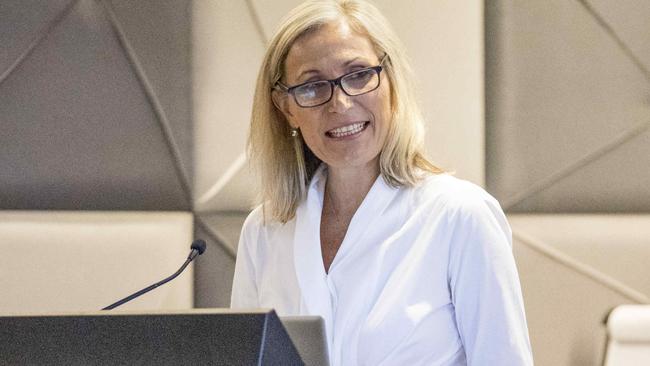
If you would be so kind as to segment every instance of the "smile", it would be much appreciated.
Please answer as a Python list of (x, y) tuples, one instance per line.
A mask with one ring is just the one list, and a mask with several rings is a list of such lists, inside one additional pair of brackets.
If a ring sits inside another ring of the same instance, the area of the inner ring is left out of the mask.
[(341, 127), (330, 130), (326, 132), (326, 135), (333, 138), (337, 138), (350, 136), (355, 135), (363, 131), (368, 126), (369, 122), (365, 121), (366, 122), (360, 122)]

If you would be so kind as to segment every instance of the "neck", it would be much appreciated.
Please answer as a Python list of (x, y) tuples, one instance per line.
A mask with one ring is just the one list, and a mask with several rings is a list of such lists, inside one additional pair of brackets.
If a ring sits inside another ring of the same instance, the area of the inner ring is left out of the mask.
[(367, 194), (377, 178), (379, 174), (378, 160), (361, 167), (345, 168), (328, 167), (328, 175), (325, 192), (326, 191), (325, 199), (329, 200), (331, 205), (339, 212), (347, 211), (355, 212)]

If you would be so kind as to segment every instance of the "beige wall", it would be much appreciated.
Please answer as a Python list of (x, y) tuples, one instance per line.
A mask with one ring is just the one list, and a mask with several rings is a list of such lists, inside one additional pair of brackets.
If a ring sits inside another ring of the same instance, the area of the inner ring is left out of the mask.
[[(195, 208), (199, 211), (247, 211), (251, 206), (253, 184), (245, 169), (244, 151), (255, 78), (264, 50), (265, 40), (270, 36), (284, 14), (301, 1), (293, 0), (272, 1), (254, 0), (250, 1), (198, 0), (194, 2), (193, 18), (194, 97), (195, 141)], [(392, 23), (407, 48), (419, 80), (419, 95), (427, 123), (427, 145), (430, 157), (438, 164), (447, 169), (456, 171), (458, 176), (482, 185), (484, 181), (483, 35), (483, 1), (441, 1), (419, 0), (398, 2), (382, 0), (375, 2)]]

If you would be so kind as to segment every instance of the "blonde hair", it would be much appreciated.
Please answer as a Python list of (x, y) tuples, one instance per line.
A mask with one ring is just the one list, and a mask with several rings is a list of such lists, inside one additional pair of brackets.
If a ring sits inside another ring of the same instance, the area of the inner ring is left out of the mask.
[(272, 102), (271, 88), (283, 77), (285, 59), (293, 43), (302, 35), (328, 23), (344, 21), (357, 32), (368, 37), (379, 57), (385, 53), (389, 58), (384, 64), (385, 75), (390, 79), (392, 118), (385, 143), (380, 154), (380, 174), (390, 186), (413, 186), (424, 177), (422, 172), (441, 173), (442, 171), (427, 160), (423, 154), (423, 128), (422, 117), (413, 91), (411, 71), (402, 46), (386, 19), (374, 6), (364, 0), (312, 0), (299, 5), (286, 16), (271, 40), (259, 71), (253, 103), (248, 149), (250, 158), (261, 179), (261, 198), (265, 218), (270, 212), (271, 218), (284, 223), (292, 219), (301, 200), (305, 197), (308, 184), (321, 161), (311, 152), (300, 135), (291, 137), (291, 127), (280, 110)]

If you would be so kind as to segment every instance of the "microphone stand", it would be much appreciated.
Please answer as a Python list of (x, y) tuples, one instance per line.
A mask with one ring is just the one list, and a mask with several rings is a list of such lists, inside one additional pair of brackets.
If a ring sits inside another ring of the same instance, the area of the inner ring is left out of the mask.
[(111, 310), (146, 293), (172, 280), (182, 273), (183, 271), (194, 258), (198, 255), (202, 254), (205, 250), (206, 245), (203, 240), (196, 240), (192, 245), (192, 250), (187, 259), (184, 263), (180, 268), (180, 269), (170, 276), (160, 281), (126, 297), (108, 306), (101, 309), (102, 310)]

